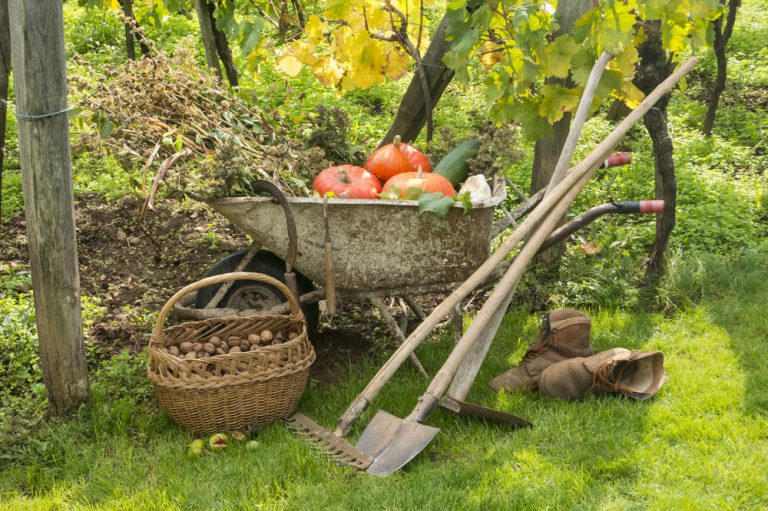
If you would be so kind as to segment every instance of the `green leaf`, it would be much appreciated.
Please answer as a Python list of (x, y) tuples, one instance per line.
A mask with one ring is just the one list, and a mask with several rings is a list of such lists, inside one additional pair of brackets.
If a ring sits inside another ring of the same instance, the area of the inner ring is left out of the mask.
[(423, 193), (419, 199), (419, 212), (430, 212), (442, 217), (447, 215), (451, 208), (455, 203), (454, 199), (445, 195), (440, 192), (434, 192), (430, 193)]
[(588, 48), (584, 48), (574, 55), (572, 62), (571, 76), (576, 84), (581, 87), (585, 87), (596, 59), (592, 50)]
[(240, 30), (243, 36), (240, 45), (241, 54), (247, 56), (255, 49), (257, 48), (262, 38), (263, 22), (261, 18), (255, 18), (254, 22), (246, 21), (242, 22)]
[(509, 83), (509, 78), (507, 77), (502, 78), (502, 74), (506, 75), (506, 73), (494, 72), (490, 72), (484, 81), (483, 93), (485, 100), (489, 103), (493, 103), (500, 99), (505, 94), (507, 83)]
[(466, 8), (466, 0), (449, 0), (446, 5), (447, 10), (457, 11), (462, 10)]
[(561, 119), (565, 112), (571, 111), (578, 105), (580, 97), (580, 90), (552, 84), (546, 84), (541, 89), (541, 104), (539, 105), (538, 112), (541, 116), (546, 118), (550, 123), (554, 123)]
[(544, 76), (551, 77), (566, 78), (570, 70), (572, 57), (581, 49), (571, 36), (566, 34), (557, 38), (544, 49), (542, 61)]
[(473, 207), (471, 200), (471, 195), (469, 192), (465, 192), (456, 195), (454, 199), (456, 203), (460, 204), (464, 210), (465, 213), (468, 213)]
[(539, 108), (540, 100), (536, 100), (532, 98), (527, 98), (516, 102), (511, 106), (511, 115), (522, 125), (522, 132), (525, 137), (530, 140), (534, 140), (552, 135), (552, 128), (545, 118), (539, 115)]
[(379, 198), (383, 200), (400, 200), (400, 188), (397, 186), (393, 186), (386, 191), (379, 194)]
[(417, 188), (408, 188), (402, 194), (400, 198), (404, 200), (418, 200), (424, 194), (424, 190)]
[(217, 28), (231, 38), (238, 38), (240, 29), (239, 25), (235, 18), (235, 4), (233, 0), (217, 2), (214, 12), (214, 16)]
[(609, 96), (613, 91), (621, 88), (623, 79), (623, 75), (619, 71), (608, 69), (606, 69), (602, 75), (595, 94), (596, 98), (604, 98)]
[(613, 54), (618, 54), (631, 44), (635, 33), (634, 26), (636, 20), (634, 15), (630, 11), (630, 7), (622, 2), (614, 2), (606, 10), (603, 17), (601, 29), (598, 33), (598, 44), (599, 48)]
[(114, 122), (106, 119), (99, 124), (99, 133), (101, 137), (105, 138), (109, 138), (112, 134), (114, 130), (115, 126)]

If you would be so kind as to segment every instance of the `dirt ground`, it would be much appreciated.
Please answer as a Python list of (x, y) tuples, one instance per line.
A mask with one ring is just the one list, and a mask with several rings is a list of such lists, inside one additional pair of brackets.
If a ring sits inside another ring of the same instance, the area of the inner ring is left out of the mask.
[[(247, 247), (247, 241), (244, 235), (206, 207), (196, 204), (179, 205), (177, 201), (162, 201), (140, 222), (136, 217), (142, 203), (137, 199), (128, 198), (113, 204), (108, 204), (94, 195), (79, 196), (76, 201), (76, 221), (82, 294), (98, 297), (105, 312), (86, 334), (88, 342), (97, 343), (99, 356), (106, 357), (128, 348), (135, 353), (145, 349), (152, 324), (144, 319), (149, 313), (158, 311), (172, 294), (184, 286), (197, 280), (217, 261), (230, 253)], [(338, 379), (343, 372), (338, 370), (359, 360), (374, 347), (374, 339), (385, 334), (385, 326), (368, 308), (344, 303), (340, 314), (330, 323), (321, 320), (319, 330), (311, 339), (318, 355), (311, 377), (329, 384)], [(15, 265), (29, 266), (25, 223), (22, 216), (0, 225), (0, 260)]]

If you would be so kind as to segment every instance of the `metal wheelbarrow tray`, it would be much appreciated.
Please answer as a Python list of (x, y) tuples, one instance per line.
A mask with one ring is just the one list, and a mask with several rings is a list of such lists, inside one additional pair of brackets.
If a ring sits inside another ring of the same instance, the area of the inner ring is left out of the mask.
[[(329, 230), (334, 249), (335, 284), (339, 295), (350, 297), (384, 296), (402, 293), (404, 289), (427, 292), (448, 287), (467, 278), (488, 256), (495, 207), (504, 199), (505, 189), (499, 186), (491, 199), (475, 203), (468, 212), (456, 204), (444, 218), (428, 212), (418, 212), (418, 201), (328, 199)], [(280, 204), (268, 197), (240, 197), (207, 202), (210, 206), (268, 250), (284, 259), (289, 235), (285, 227), (285, 214)], [(298, 271), (316, 283), (324, 285), (324, 241), (325, 235), (322, 198), (288, 197), (296, 224), (298, 249), (295, 266)]]

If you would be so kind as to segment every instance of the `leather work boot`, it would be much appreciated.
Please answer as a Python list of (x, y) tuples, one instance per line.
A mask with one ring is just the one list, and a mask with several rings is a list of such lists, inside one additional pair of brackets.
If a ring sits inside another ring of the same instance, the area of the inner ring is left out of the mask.
[(575, 357), (585, 357), (595, 354), (589, 343), (591, 321), (589, 317), (574, 309), (559, 309), (550, 312), (543, 317), (540, 335), (531, 345), (524, 356), (522, 364), (499, 375), (491, 381), (490, 386), (494, 391), (519, 389), (532, 390), (537, 388), (539, 378), (543, 370), (552, 364)]
[(622, 348), (614, 348), (586, 358), (582, 357), (566, 360), (550, 366), (542, 372), (539, 383), (540, 393), (566, 400), (579, 400), (585, 398), (588, 394), (610, 392), (623, 394), (631, 399), (644, 400), (656, 394), (663, 384), (665, 377), (663, 365), (663, 353), (656, 351), (632, 351)]

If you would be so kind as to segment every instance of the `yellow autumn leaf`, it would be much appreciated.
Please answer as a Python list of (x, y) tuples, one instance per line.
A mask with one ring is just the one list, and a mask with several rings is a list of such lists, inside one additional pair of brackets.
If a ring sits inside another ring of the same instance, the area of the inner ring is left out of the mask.
[(277, 69), (281, 72), (291, 77), (296, 77), (300, 72), (302, 67), (302, 63), (294, 56), (289, 54), (282, 57), (278, 59), (277, 64)]
[(120, 9), (121, 7), (120, 2), (117, 0), (101, 0), (103, 6), (108, 9)]
[(612, 58), (608, 63), (607, 67), (610, 69), (616, 70), (620, 72), (624, 78), (630, 78), (634, 76), (635, 72), (635, 65), (639, 59), (639, 55), (636, 46), (628, 46), (620, 53)]
[(500, 45), (492, 41), (485, 41), (482, 46), (481, 52), (480, 61), (486, 68), (490, 68), (501, 60), (503, 55), (503, 46)]
[(352, 35), (352, 30), (347, 26), (343, 26), (334, 30), (331, 35), (331, 41), (330, 50), (336, 59), (343, 61), (348, 59), (348, 53), (350, 49), (349, 41)]
[(312, 66), (317, 62), (317, 57), (314, 53), (316, 46), (311, 43), (299, 40), (299, 41), (294, 42), (291, 48), (291, 53), (300, 63)]
[(408, 55), (403, 52), (393, 49), (387, 53), (387, 63), (384, 73), (391, 79), (396, 80), (407, 74), (410, 68), (410, 59)]
[(640, 90), (629, 80), (624, 80), (621, 85), (620, 90), (621, 96), (624, 102), (628, 107), (633, 109), (636, 108), (645, 97), (644, 93)]
[(327, 56), (325, 56), (318, 59), (317, 63), (313, 66), (312, 71), (315, 77), (325, 86), (332, 86), (335, 88), (344, 75), (344, 71), (337, 61)]
[(316, 44), (322, 42), (323, 34), (325, 29), (325, 25), (322, 21), (317, 15), (313, 14), (308, 19), (304, 29), (307, 36), (310, 41)]
[[(364, 22), (366, 19), (370, 31), (386, 36), (392, 33), (392, 28), (389, 14), (383, 8), (383, 2), (372, 2), (366, 6), (365, 17)], [(359, 18), (363, 19), (362, 12), (359, 17)]]

